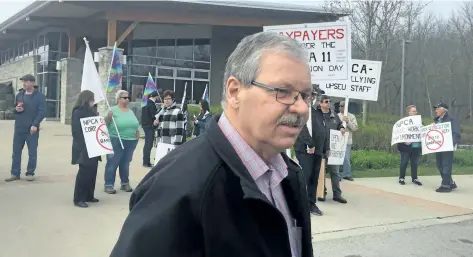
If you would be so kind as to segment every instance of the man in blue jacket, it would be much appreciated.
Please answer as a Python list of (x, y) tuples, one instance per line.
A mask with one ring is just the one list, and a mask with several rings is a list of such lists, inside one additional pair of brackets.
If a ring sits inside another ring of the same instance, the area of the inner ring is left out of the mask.
[(44, 96), (35, 86), (35, 76), (28, 74), (19, 79), (23, 82), (23, 87), (17, 95), (16, 98), (16, 111), (14, 132), (12, 161), (11, 176), (4, 181), (8, 182), (15, 181), (20, 179), (21, 169), (21, 158), (24, 145), (26, 142), (28, 149), (29, 157), (26, 175), (26, 178), (29, 182), (34, 180), (35, 171), (37, 163), (37, 153), (39, 134), (39, 128), (41, 123), (45, 116), (46, 105)]
[[(435, 191), (441, 193), (450, 192), (458, 187), (457, 186), (452, 177), (452, 168), (454, 155), (454, 151), (449, 151), (447, 152), (440, 152), (436, 153), (436, 163), (439, 170), (442, 178), (442, 182), (440, 187)], [(434, 121), (437, 125), (439, 123), (450, 122), (451, 124), (453, 144), (455, 148), (460, 142), (461, 136), (460, 129), (460, 125), (455, 117), (449, 114), (447, 105), (443, 103), (440, 103), (434, 106), (436, 115)]]

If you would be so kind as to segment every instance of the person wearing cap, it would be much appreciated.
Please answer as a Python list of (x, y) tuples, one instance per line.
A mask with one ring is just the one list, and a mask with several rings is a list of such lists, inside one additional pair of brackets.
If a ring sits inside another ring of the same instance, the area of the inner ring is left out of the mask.
[[(441, 175), (442, 179), (441, 186), (435, 191), (441, 193), (446, 192), (450, 192), (458, 187), (457, 186), (452, 177), (452, 168), (454, 155), (454, 151), (449, 151), (445, 152), (436, 152), (436, 163)], [(460, 130), (460, 125), (455, 117), (449, 114), (447, 105), (443, 103), (440, 103), (434, 106), (435, 110), (436, 117), (434, 120), (435, 124), (449, 122), (451, 123), (452, 136), (453, 142), (455, 149), (460, 142), (461, 137)]]
[(37, 163), (37, 153), (40, 124), (44, 118), (46, 113), (46, 103), (44, 95), (35, 87), (35, 76), (28, 74), (20, 78), (23, 83), (23, 87), (16, 96), (15, 103), (16, 101), (15, 113), (16, 111), (13, 144), (13, 148), (12, 161), (11, 176), (4, 180), (7, 182), (12, 182), (20, 179), (21, 171), (21, 158), (24, 145), (27, 144), (29, 157), (26, 174), (26, 179), (33, 182)]
[(144, 131), (145, 137), (145, 141), (143, 149), (143, 167), (152, 167), (151, 163), (150, 158), (151, 151), (155, 137), (155, 130), (154, 121), (156, 120), (155, 116), (157, 113), (156, 101), (158, 100), (159, 96), (158, 91), (152, 91), (148, 98), (147, 106), (142, 107), (141, 120), (141, 125)]

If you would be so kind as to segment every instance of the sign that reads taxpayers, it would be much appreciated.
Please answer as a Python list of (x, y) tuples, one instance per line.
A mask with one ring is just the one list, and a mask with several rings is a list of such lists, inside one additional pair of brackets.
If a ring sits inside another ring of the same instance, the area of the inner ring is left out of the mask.
[(433, 153), (441, 152), (454, 151), (454, 148), (452, 136), (451, 123), (449, 122), (443, 122), (445, 123), (434, 124), (422, 127), (421, 129), (422, 155)]
[(88, 153), (88, 157), (91, 158), (103, 155), (109, 154), (113, 154), (113, 148), (110, 139), (108, 131), (104, 118), (99, 116), (94, 116), (80, 119), (82, 129)]
[(377, 101), (382, 66), (382, 62), (374, 61), (351, 59), (351, 65), (350, 76), (349, 80), (327, 81), (320, 84), (320, 88), (325, 91), (327, 95), (335, 97), (347, 97), (354, 99), (373, 101)]
[(394, 124), (392, 132), (392, 136), (391, 145), (399, 143), (404, 143), (421, 142), (421, 137), (420, 130), (422, 126), (422, 122), (421, 115), (416, 115), (414, 116), (409, 116), (401, 119)]
[(349, 132), (345, 132), (344, 136), (340, 131), (336, 130), (330, 130), (330, 154), (328, 158), (328, 165), (343, 165), (346, 152), (348, 137)]
[(349, 21), (340, 21), (338, 22), (319, 23), (309, 24), (281, 25), (282, 26), (265, 26), (263, 31), (271, 31), (298, 40), (309, 52), (308, 60), (310, 68), (313, 83), (318, 80), (346, 80), (349, 76), (349, 65), (351, 57), (351, 38), (350, 25)]

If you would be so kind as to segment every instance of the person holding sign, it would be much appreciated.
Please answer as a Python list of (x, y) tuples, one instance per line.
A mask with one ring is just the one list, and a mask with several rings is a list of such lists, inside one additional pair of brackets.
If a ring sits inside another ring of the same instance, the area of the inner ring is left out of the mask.
[[(321, 98), (320, 103), (312, 114), (313, 128), (315, 134), (312, 134), (317, 145), (315, 153), (321, 155), (325, 160), (326, 164), (328, 161), (328, 157), (330, 154), (330, 130), (340, 130), (344, 135), (345, 129), (342, 122), (336, 113), (335, 114), (331, 108), (331, 101), (330, 97), (326, 95), (322, 95)], [(329, 171), (331, 179), (333, 195), (333, 200), (344, 204), (348, 201), (342, 197), (342, 192), (340, 186), (339, 165), (325, 165)], [(325, 188), (324, 197), (319, 197), (318, 201), (325, 201), (325, 197), (327, 193)]]
[(85, 90), (80, 93), (73, 109), (71, 121), (71, 128), (73, 140), (72, 147), (72, 156), (71, 165), (79, 165), (79, 169), (76, 178), (74, 192), (73, 202), (75, 206), (83, 208), (89, 207), (86, 202), (90, 202), (95, 203), (100, 201), (94, 197), (94, 195), (98, 165), (101, 160), (101, 156), (90, 158), (88, 153), (83, 131), (81, 124), (81, 119), (91, 117), (97, 116), (94, 107), (94, 93), (88, 90)]
[[(458, 187), (457, 186), (452, 177), (452, 168), (454, 155), (454, 151), (449, 151), (445, 152), (436, 152), (436, 163), (441, 175), (442, 179), (441, 186), (435, 191), (441, 193), (446, 192), (450, 192)], [(441, 123), (450, 122), (451, 124), (453, 143), (455, 150), (461, 139), (460, 126), (456, 118), (449, 114), (447, 105), (443, 103), (440, 103), (434, 106), (435, 110), (436, 117), (433, 121), (437, 124)]]
[(346, 122), (347, 126), (348, 134), (348, 139), (345, 156), (341, 174), (342, 178), (346, 180), (352, 181), (354, 180), (352, 176), (351, 165), (350, 161), (351, 149), (353, 142), (353, 133), (358, 130), (358, 126), (356, 118), (352, 113), (347, 112), (347, 116), (344, 116), (344, 112), (346, 107), (348, 110), (348, 106), (345, 106), (345, 101), (341, 101), (339, 105), (340, 111), (338, 115), (341, 120), (345, 122)]
[[(422, 183), (419, 181), (417, 172), (420, 161), (420, 157), (422, 152), (422, 147), (420, 142), (407, 142), (405, 143), (398, 143), (397, 148), (399, 151), (401, 156), (400, 171), (399, 180), (399, 184), (405, 185), (405, 180), (406, 172), (409, 161), (411, 165), (411, 174), (412, 182), (417, 185), (422, 186)], [(407, 108), (408, 115), (413, 116), (417, 115), (417, 110), (415, 105), (409, 105)]]
[(119, 90), (116, 94), (117, 105), (112, 107), (110, 112), (105, 119), (113, 148), (114, 154), (107, 155), (107, 160), (104, 177), (105, 177), (105, 185), (104, 191), (109, 194), (116, 194), (114, 187), (117, 167), (119, 170), (121, 185), (120, 190), (131, 193), (132, 189), (129, 183), (129, 167), (140, 136), (139, 123), (134, 113), (128, 106), (130, 98), (128, 92), (124, 90)]
[(270, 32), (261, 32), (245, 37), (238, 45), (235, 51), (229, 56), (225, 71), (223, 94), (223, 113), (214, 117), (204, 134), (175, 149), (161, 159), (135, 190), (130, 201), (130, 212), (110, 257), (148, 257), (233, 256), (313, 257), (311, 226), (304, 176), (299, 166), (285, 154), (285, 150), (292, 147), (308, 118), (311, 89), (311, 81), (306, 52), (296, 40)]

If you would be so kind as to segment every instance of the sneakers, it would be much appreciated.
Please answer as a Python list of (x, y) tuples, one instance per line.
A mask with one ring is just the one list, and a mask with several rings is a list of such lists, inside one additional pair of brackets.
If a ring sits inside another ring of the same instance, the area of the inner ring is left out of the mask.
[(129, 184), (124, 184), (126, 185), (121, 185), (120, 190), (127, 192), (132, 192), (133, 190), (130, 186)]
[(113, 187), (109, 186), (107, 186), (104, 188), (104, 192), (106, 192), (108, 194), (115, 194), (116, 192), (116, 191)]
[(355, 180), (351, 177), (343, 177), (343, 179), (350, 181), (354, 181)]
[(454, 184), (451, 184), (450, 188), (453, 190), (457, 189), (457, 186), (455, 182), (452, 183)]
[(415, 179), (411, 181), (413, 182), (413, 183), (419, 186), (420, 186), (424, 185), (417, 179)]
[(4, 180), (6, 181), (4, 182), (11, 182), (13, 181), (20, 180), (20, 178), (21, 177), (12, 175)]
[[(12, 175), (4, 180), (7, 182), (10, 182), (20, 180), (20, 178), (21, 177)], [(35, 180), (35, 177), (32, 175), (27, 175), (26, 178), (27, 181), (31, 181), (30, 182)]]
[(436, 192), (443, 193), (447, 193), (452, 192), (452, 188), (450, 187), (446, 187), (440, 186), (437, 190), (436, 188)]
[(401, 185), (405, 185), (405, 179), (404, 178), (400, 178), (399, 180), (399, 184)]

